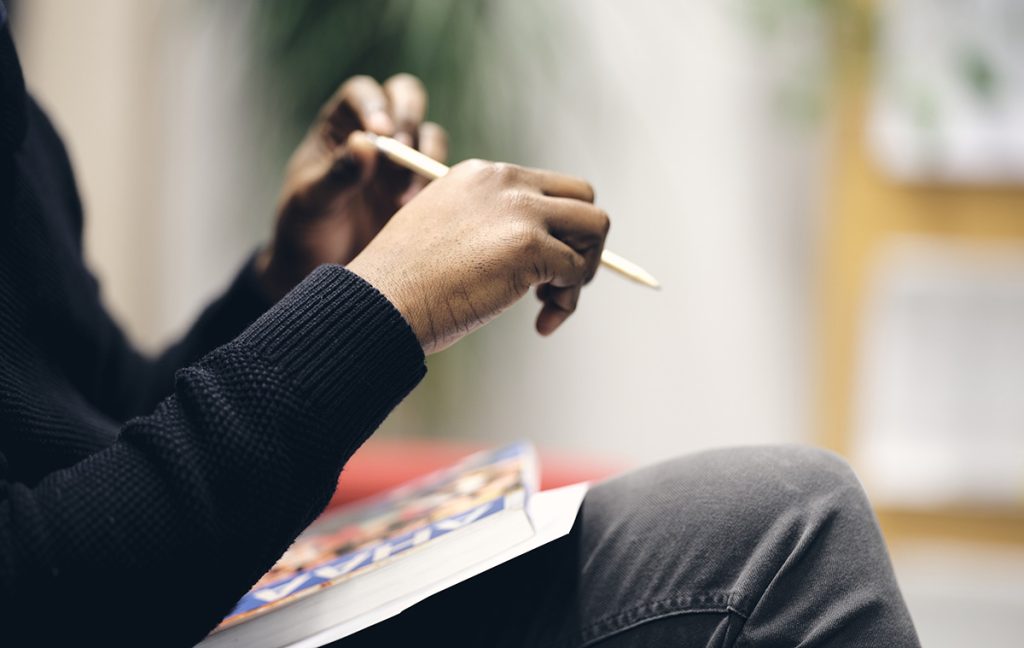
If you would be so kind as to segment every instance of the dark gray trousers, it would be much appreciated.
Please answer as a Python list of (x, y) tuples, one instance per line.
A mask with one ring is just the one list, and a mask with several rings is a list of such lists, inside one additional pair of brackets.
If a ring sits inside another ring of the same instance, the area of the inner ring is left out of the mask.
[(430, 598), (393, 619), (339, 642), (340, 647), (409, 645), (484, 646), (718, 647), (723, 646), (883, 646), (891, 648), (919, 645), (874, 516), (858, 480), (844, 461), (830, 453), (806, 447), (755, 447), (710, 451), (667, 461), (600, 484), (587, 495), (573, 531), (567, 537)]

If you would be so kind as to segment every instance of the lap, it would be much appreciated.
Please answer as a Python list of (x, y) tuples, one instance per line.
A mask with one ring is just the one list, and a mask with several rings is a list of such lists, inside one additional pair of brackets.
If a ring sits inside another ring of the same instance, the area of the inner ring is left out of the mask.
[[(747, 622), (757, 613), (797, 627), (813, 624), (819, 592), (806, 586), (807, 570), (843, 570), (857, 579), (897, 592), (884, 551), (865, 498), (849, 468), (832, 455), (809, 448), (735, 448), (699, 453), (654, 465), (595, 486), (588, 494), (570, 535), (437, 595), (390, 620), (340, 642), (340, 646), (387, 645), (437, 638), (447, 645), (549, 646), (628, 645), (720, 646), (740, 643), (760, 632), (774, 632)], [(848, 545), (865, 546), (865, 538), (882, 556), (865, 556), (844, 566), (834, 562), (847, 559)], [(786, 568), (793, 560), (805, 566)]]

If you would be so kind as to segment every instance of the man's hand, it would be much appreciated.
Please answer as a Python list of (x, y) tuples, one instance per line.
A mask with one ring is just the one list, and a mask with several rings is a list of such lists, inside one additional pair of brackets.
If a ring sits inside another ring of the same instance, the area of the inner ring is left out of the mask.
[(585, 181), (552, 172), (474, 160), (455, 165), (449, 174), (426, 187), (417, 198), (401, 209), (348, 267), (382, 292), (406, 318), (427, 354), (444, 349), (496, 316), (535, 285), (543, 306), (535, 325), (541, 334), (551, 334), (575, 309), (582, 285), (594, 277), (609, 226), (608, 215), (593, 205), (593, 190)]
[(427, 105), (427, 95), (420, 80), (406, 73), (390, 77), (382, 86), (368, 76), (358, 76), (347, 80), (325, 105), (289, 162), (279, 202), (275, 232), (272, 242), (257, 259), (256, 268), (266, 293), (277, 300), (316, 267), (324, 263), (347, 264), (362, 250), (400, 207), (411, 199), (426, 183), (412, 177), (411, 173), (380, 157), (371, 143), (356, 131), (366, 131), (394, 137), (441, 161), (447, 156), (447, 135), (439, 125), (423, 122)]

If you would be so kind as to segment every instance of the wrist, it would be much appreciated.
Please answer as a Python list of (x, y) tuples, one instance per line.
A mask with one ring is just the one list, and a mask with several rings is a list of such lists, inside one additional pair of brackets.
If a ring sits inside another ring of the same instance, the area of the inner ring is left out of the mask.
[(402, 285), (394, 279), (394, 273), (387, 271), (386, 264), (381, 264), (365, 254), (360, 254), (345, 268), (372, 286), (392, 304), (412, 330), (424, 353), (428, 352), (430, 324), (429, 315), (425, 317), (415, 305), (415, 301), (407, 297), (407, 290), (403, 289)]

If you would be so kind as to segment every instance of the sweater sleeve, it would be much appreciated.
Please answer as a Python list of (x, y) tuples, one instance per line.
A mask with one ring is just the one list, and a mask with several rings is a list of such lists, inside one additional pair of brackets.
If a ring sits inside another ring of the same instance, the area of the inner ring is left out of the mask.
[(127, 422), (116, 444), (67, 469), (52, 474), (32, 488), (14, 482), (0, 485), (0, 609), (4, 610), (4, 636), (18, 645), (130, 645), (190, 645), (202, 639), (327, 503), (342, 465), (425, 373), (422, 352), (410, 328), (386, 299), (358, 277), (337, 266), (323, 266), (233, 340), (175, 374), (173, 393), (148, 414)]
[[(63, 259), (71, 265), (76, 283), (73, 293), (75, 315), (88, 323), (76, 330), (89, 332), (87, 340), (76, 337), (73, 330), (58, 341), (67, 345), (56, 353), (63, 362), (72, 361), (64, 369), (77, 388), (93, 406), (114, 420), (122, 421), (149, 411), (172, 391), (175, 372), (235, 337), (273, 304), (259, 289), (251, 258), (246, 262), (226, 292), (208, 306), (184, 336), (156, 357), (139, 353), (101, 303), (99, 284), (86, 267), (81, 248), (83, 220), (82, 207), (69, 158), (60, 137), (44, 111), (29, 96), (26, 107), (30, 126), (19, 164), (23, 175), (37, 195), (47, 195), (46, 208), (73, 241), (73, 258)], [(46, 326), (52, 322), (44, 319), (39, 325)], [(0, 39), (0, 60), (4, 42)], [(53, 317), (53, 322), (60, 322), (62, 317)]]
[(101, 321), (96, 328), (98, 335), (98, 374), (84, 381), (79, 386), (97, 408), (116, 420), (124, 420), (148, 411), (173, 391), (175, 371), (198, 359), (211, 350), (235, 337), (273, 304), (259, 291), (251, 257), (241, 269), (225, 293), (206, 307), (187, 333), (177, 342), (155, 357), (149, 357), (139, 352), (124, 335), (117, 324), (101, 306), (96, 310)]

